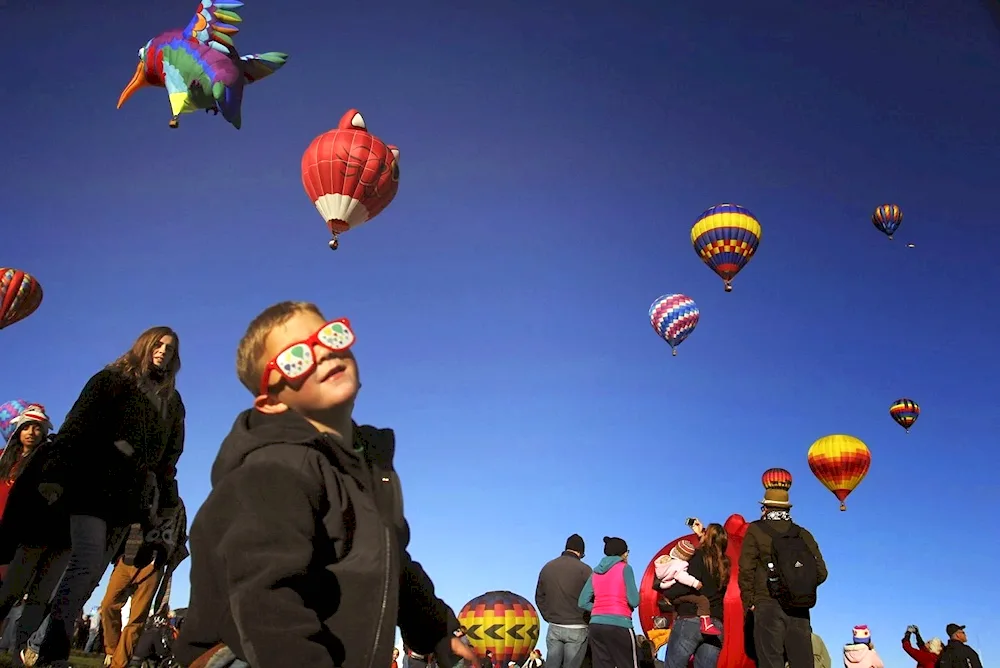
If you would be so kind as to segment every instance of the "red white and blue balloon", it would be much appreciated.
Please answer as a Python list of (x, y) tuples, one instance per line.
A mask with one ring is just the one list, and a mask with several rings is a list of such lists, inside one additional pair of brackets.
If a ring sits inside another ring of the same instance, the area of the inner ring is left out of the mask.
[(694, 300), (683, 294), (671, 294), (662, 296), (653, 302), (649, 310), (650, 321), (654, 330), (662, 338), (671, 346), (673, 355), (677, 355), (676, 347), (686, 339), (694, 330), (699, 322), (700, 312)]

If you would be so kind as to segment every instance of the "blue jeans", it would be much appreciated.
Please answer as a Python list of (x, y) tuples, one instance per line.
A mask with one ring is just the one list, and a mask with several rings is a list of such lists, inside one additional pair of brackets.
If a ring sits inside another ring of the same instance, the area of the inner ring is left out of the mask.
[(546, 636), (546, 668), (580, 668), (585, 657), (587, 647), (588, 631), (587, 627), (579, 628), (565, 628), (549, 624)]
[(68, 659), (75, 622), (88, 599), (96, 588), (108, 565), (108, 529), (105, 520), (96, 517), (83, 515), (73, 515), (69, 517), (71, 549), (66, 567), (52, 596), (49, 614), (28, 640), (27, 645), (46, 662)]
[[(700, 627), (700, 620), (696, 617), (685, 617), (674, 621), (668, 641), (664, 668), (686, 668), (691, 656), (694, 655), (694, 668), (716, 668), (722, 644), (722, 635), (709, 639), (702, 635)], [(712, 618), (713, 623), (718, 629), (723, 629), (721, 621), (716, 618)]]

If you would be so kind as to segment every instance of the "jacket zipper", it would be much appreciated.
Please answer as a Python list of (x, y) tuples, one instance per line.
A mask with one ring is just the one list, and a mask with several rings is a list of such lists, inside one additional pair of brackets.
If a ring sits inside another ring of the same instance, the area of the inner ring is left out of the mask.
[(381, 607), (371, 657), (369, 664), (369, 668), (373, 668), (381, 636), (381, 632), (383, 627), (386, 609), (390, 583), (391, 570), (390, 533), (387, 526), (384, 530), (384, 581)]

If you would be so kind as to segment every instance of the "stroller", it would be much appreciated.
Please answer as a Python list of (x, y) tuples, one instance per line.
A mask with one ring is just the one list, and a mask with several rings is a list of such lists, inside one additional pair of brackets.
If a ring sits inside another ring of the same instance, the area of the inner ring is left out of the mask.
[(174, 664), (172, 656), (172, 647), (179, 631), (179, 625), (173, 625), (168, 617), (161, 615), (155, 615), (150, 621), (137, 643), (132, 657), (127, 668), (171, 668)]

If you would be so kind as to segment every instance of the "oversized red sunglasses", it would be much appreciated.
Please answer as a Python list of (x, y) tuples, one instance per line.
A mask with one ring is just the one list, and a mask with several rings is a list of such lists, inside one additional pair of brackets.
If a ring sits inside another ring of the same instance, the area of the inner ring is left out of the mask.
[(342, 318), (327, 323), (314, 334), (305, 340), (291, 344), (269, 361), (265, 367), (261, 378), (260, 395), (266, 395), (270, 386), (270, 371), (276, 371), (287, 381), (296, 381), (304, 378), (313, 372), (317, 365), (314, 347), (318, 345), (335, 352), (347, 350), (352, 346), (356, 339), (348, 318)]

